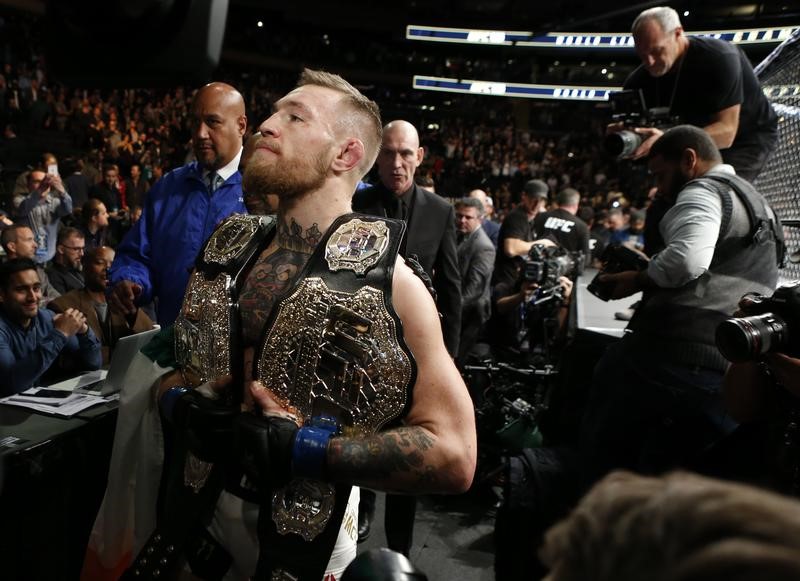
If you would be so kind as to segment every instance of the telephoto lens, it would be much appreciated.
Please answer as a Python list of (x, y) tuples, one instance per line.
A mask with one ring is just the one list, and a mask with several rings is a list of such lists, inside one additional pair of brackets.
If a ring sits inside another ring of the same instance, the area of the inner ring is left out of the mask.
[(604, 147), (607, 153), (618, 158), (626, 158), (631, 156), (641, 144), (643, 139), (640, 135), (631, 130), (624, 130), (616, 133), (611, 133), (606, 136), (604, 140)]
[(716, 330), (716, 344), (723, 356), (728, 360), (734, 362), (752, 361), (767, 353), (779, 351), (786, 348), (789, 342), (789, 327), (786, 321), (778, 315), (773, 313), (764, 313), (759, 315), (737, 318), (731, 318), (720, 323)]

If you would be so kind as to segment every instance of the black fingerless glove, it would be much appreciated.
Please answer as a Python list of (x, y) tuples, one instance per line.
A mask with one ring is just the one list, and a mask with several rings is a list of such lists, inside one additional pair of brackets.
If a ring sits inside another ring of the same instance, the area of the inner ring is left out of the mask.
[(219, 401), (206, 397), (194, 389), (179, 386), (171, 388), (161, 397), (159, 404), (163, 414), (175, 427), (191, 452), (201, 460), (213, 463), (223, 462), (230, 459), (230, 451), (233, 446), (233, 423), (235, 418), (241, 414), (239, 406), (226, 406)]
[(294, 421), (280, 416), (265, 416), (252, 413), (241, 413), (234, 423), (234, 447), (235, 453), (245, 474), (263, 490), (277, 489), (287, 484), (292, 478), (291, 462), (294, 443), (299, 428)]

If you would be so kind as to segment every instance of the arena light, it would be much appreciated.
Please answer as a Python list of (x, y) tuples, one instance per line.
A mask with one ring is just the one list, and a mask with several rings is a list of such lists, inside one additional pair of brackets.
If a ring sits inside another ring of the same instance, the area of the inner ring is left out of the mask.
[(607, 101), (609, 92), (621, 90), (621, 87), (607, 87), (551, 85), (493, 82), (414, 75), (412, 84), (415, 89), (457, 93), (462, 93), (493, 96), (574, 101), (591, 101), (598, 102)]
[[(452, 43), (461, 43), (567, 49), (590, 49), (619, 50), (632, 49), (634, 45), (632, 36), (628, 33), (594, 33), (558, 32), (536, 35), (532, 32), (518, 31), (500, 31), (435, 27), (409, 24), (406, 28), (406, 38), (410, 40)], [(792, 27), (780, 27), (709, 31), (686, 31), (689, 36), (707, 36), (743, 45), (760, 44), (777, 44), (789, 38), (794, 31), (800, 29), (797, 25)]]

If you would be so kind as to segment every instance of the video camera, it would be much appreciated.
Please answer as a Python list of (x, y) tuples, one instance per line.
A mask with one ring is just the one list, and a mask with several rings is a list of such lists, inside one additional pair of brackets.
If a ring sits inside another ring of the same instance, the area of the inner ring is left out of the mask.
[(583, 252), (572, 253), (559, 246), (547, 246), (540, 244), (534, 244), (525, 258), (522, 270), (522, 281), (535, 283), (545, 292), (556, 287), (560, 288), (559, 277), (564, 276), (571, 278), (578, 274), (583, 263)]
[(737, 362), (752, 361), (767, 353), (780, 352), (793, 357), (800, 357), (800, 281), (794, 281), (778, 288), (770, 298), (757, 293), (748, 293), (743, 296), (740, 308), (747, 317), (734, 317), (720, 323), (716, 330), (716, 343), (723, 356), (730, 361)]
[(602, 300), (607, 301), (611, 299), (611, 294), (615, 285), (614, 283), (602, 282), (598, 279), (601, 274), (612, 274), (632, 270), (639, 271), (646, 270), (650, 260), (641, 253), (623, 245), (611, 245), (606, 247), (601, 256), (600, 261), (603, 265), (602, 270), (594, 278), (587, 287), (587, 290)]
[[(621, 122), (626, 127), (632, 128), (639, 127), (645, 127), (668, 128), (678, 123), (677, 117), (671, 116), (669, 107), (647, 108), (643, 94), (641, 90), (624, 90), (609, 93), (609, 101), (612, 111), (611, 122)], [(608, 134), (604, 141), (604, 148), (609, 154), (621, 159), (630, 157), (642, 143), (643, 137), (630, 129), (626, 129), (621, 131)]]

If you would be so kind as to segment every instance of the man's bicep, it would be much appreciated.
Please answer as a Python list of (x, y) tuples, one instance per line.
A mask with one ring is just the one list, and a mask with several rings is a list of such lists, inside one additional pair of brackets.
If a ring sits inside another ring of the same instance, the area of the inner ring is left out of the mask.
[(411, 408), (405, 419), (405, 424), (422, 426), (438, 437), (469, 438), (470, 424), (474, 435), (473, 415), (471, 401), (463, 381), (445, 347), (436, 309), (432, 299), (420, 281), (403, 264), (403, 270), (395, 274), (395, 283), (393, 288), (394, 306), (403, 324), (403, 333), (405, 341), (414, 356), (417, 366), (417, 380), (414, 388)]

